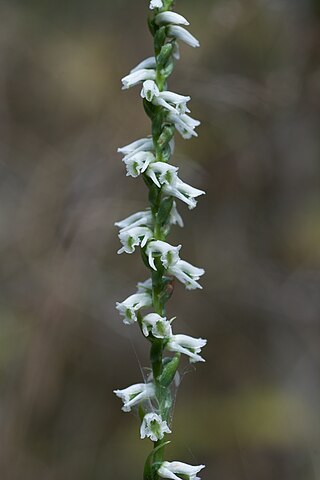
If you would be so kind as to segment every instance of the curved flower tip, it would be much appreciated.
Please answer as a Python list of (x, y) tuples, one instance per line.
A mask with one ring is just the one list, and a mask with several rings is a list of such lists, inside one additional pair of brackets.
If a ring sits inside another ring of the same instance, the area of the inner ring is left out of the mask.
[(189, 31), (182, 27), (178, 25), (170, 25), (168, 29), (168, 36), (182, 41), (193, 48), (200, 47), (200, 43), (199, 42)]
[(161, 465), (157, 472), (160, 477), (172, 480), (181, 480), (182, 477), (188, 480), (201, 480), (200, 477), (195, 476), (206, 466), (204, 465), (193, 466), (185, 463), (174, 461), (176, 462), (170, 462), (165, 461)]
[(154, 69), (147, 69), (143, 68), (135, 71), (122, 78), (123, 89), (127, 89), (136, 85), (146, 80), (150, 79), (155, 80), (156, 76), (156, 73)]
[(185, 285), (187, 290), (202, 289), (202, 286), (197, 282), (200, 278), (205, 272), (205, 270), (197, 267), (183, 260), (179, 260), (176, 264), (169, 267), (168, 272), (171, 275), (175, 276), (179, 281)]
[(163, 1), (161, 0), (151, 0), (150, 3), (149, 8), (152, 10), (156, 8), (162, 8), (163, 6)]
[(123, 401), (123, 405), (122, 410), (126, 412), (131, 411), (131, 408), (137, 405), (146, 400), (153, 398), (156, 394), (155, 389), (155, 385), (152, 383), (141, 383), (139, 384), (135, 384), (128, 387), (122, 390), (114, 390), (114, 393)]
[(155, 413), (149, 413), (144, 416), (141, 426), (140, 431), (141, 440), (147, 437), (154, 442), (158, 441), (163, 439), (165, 433), (172, 433), (168, 426), (166, 421), (162, 420), (161, 416)]
[(169, 351), (182, 353), (190, 357), (190, 363), (202, 362), (206, 362), (199, 354), (202, 348), (207, 344), (207, 339), (197, 338), (182, 334), (177, 335), (173, 335), (170, 337), (166, 347)]
[(158, 25), (166, 24), (185, 25), (189, 25), (189, 23), (186, 18), (185, 18), (181, 15), (175, 12), (171, 11), (167, 11), (158, 14), (155, 19), (155, 23)]
[(151, 293), (146, 291), (142, 293), (141, 289), (140, 292), (132, 295), (122, 302), (116, 302), (116, 308), (123, 317), (124, 317), (123, 322), (128, 325), (137, 322), (137, 312), (141, 309), (146, 307), (150, 307), (152, 304), (152, 298)]

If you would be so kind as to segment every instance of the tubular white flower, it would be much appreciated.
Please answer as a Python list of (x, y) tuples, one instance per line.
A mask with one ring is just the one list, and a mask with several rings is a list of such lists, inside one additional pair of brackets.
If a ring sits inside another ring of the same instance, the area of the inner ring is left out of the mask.
[(115, 226), (119, 227), (121, 232), (136, 227), (142, 226), (146, 226), (151, 227), (153, 224), (153, 218), (152, 214), (150, 210), (146, 210), (139, 212), (135, 213), (124, 219), (115, 223)]
[(139, 282), (137, 285), (137, 293), (149, 293), (151, 296), (152, 292), (152, 280), (153, 279), (149, 278), (143, 282)]
[(153, 232), (150, 228), (146, 227), (132, 227), (134, 228), (123, 230), (125, 231), (120, 231), (119, 235), (118, 235), (123, 247), (117, 251), (118, 254), (125, 253), (131, 254), (135, 251), (135, 247), (140, 245), (142, 249), (146, 244), (153, 236)]
[(138, 64), (132, 69), (131, 69), (130, 73), (134, 73), (139, 70), (144, 69), (155, 69), (156, 67), (156, 60), (154, 56), (151, 56), (142, 61)]
[(123, 157), (122, 161), (125, 163), (127, 171), (127, 176), (131, 176), (134, 178), (138, 177), (142, 173), (148, 168), (149, 164), (155, 161), (155, 157), (153, 153), (144, 151), (140, 151), (134, 154)]
[(190, 210), (196, 207), (197, 203), (196, 198), (201, 195), (205, 194), (205, 192), (201, 190), (197, 189), (177, 178), (172, 184), (165, 184), (163, 187), (163, 193), (167, 195), (175, 197), (187, 204)]
[(186, 96), (182, 95), (169, 91), (164, 91), (160, 92), (156, 83), (152, 80), (146, 80), (143, 84), (141, 92), (141, 97), (146, 99), (147, 101), (151, 102), (155, 105), (161, 106), (174, 113), (179, 115), (190, 111), (187, 107), (187, 102), (190, 101), (190, 96)]
[(171, 462), (164, 461), (161, 465), (157, 472), (159, 476), (166, 479), (175, 480), (181, 480), (181, 475), (182, 475), (189, 480), (201, 480), (200, 477), (195, 476), (206, 466), (204, 465), (194, 466), (184, 463), (175, 461)]
[(135, 293), (122, 302), (116, 302), (116, 308), (119, 312), (124, 318), (123, 322), (126, 324), (134, 324), (137, 320), (137, 313), (140, 309), (152, 306), (152, 295), (147, 292), (143, 292), (139, 293)]
[(180, 48), (178, 42), (176, 42), (178, 41), (174, 42), (173, 52), (172, 54), (174, 59), (176, 60), (180, 60)]
[(190, 363), (202, 362), (206, 362), (199, 354), (202, 348), (206, 345), (207, 341), (206, 339), (199, 338), (195, 338), (187, 335), (179, 334), (177, 335), (172, 335), (169, 339), (168, 344), (167, 342), (166, 347), (169, 351), (182, 353), (190, 357)]
[(143, 317), (141, 322), (143, 334), (148, 337), (151, 332), (154, 337), (159, 338), (164, 338), (171, 337), (172, 335), (171, 323), (173, 319), (169, 321), (165, 317), (161, 317), (158, 313), (150, 313)]
[(193, 136), (197, 137), (199, 135), (195, 132), (195, 128), (200, 125), (200, 121), (194, 119), (186, 114), (179, 114), (176, 112), (169, 112), (167, 119), (174, 124), (177, 130), (184, 139), (189, 139)]
[(150, 3), (149, 9), (150, 8), (152, 10), (156, 8), (162, 8), (163, 6), (163, 1), (161, 0), (151, 0)]
[(143, 69), (136, 70), (132, 73), (131, 73), (121, 79), (123, 85), (122, 89), (127, 89), (132, 87), (148, 79), (155, 80), (156, 76), (156, 71), (153, 69), (149, 69), (141, 68)]
[(149, 165), (146, 174), (160, 189), (162, 184), (170, 185), (175, 183), (177, 176), (178, 167), (176, 167), (164, 162), (154, 162)]
[(143, 99), (144, 97), (147, 101), (151, 102), (154, 98), (154, 97), (158, 97), (160, 93), (157, 85), (155, 81), (151, 80), (146, 80), (143, 84), (142, 89), (140, 94)]
[(153, 255), (160, 256), (160, 260), (164, 268), (168, 269), (169, 268), (174, 265), (180, 260), (179, 256), (179, 252), (181, 248), (181, 245), (175, 247), (163, 241), (157, 240), (155, 241), (151, 241), (148, 245), (146, 249), (146, 253), (148, 257), (149, 264), (153, 270), (157, 270), (155, 266), (154, 259)]
[(131, 408), (146, 400), (153, 398), (156, 394), (155, 389), (155, 384), (151, 383), (141, 383), (132, 385), (122, 390), (114, 390), (114, 393), (122, 400), (124, 404), (122, 408), (123, 412), (127, 412), (131, 411)]
[(179, 14), (175, 12), (171, 11), (167, 11), (165, 12), (159, 13), (155, 18), (155, 23), (158, 25), (168, 24), (181, 25), (189, 25), (189, 23), (186, 18)]
[(141, 439), (148, 437), (151, 441), (155, 442), (159, 440), (163, 439), (165, 433), (172, 433), (168, 426), (166, 421), (162, 420), (161, 416), (157, 414), (152, 412), (145, 415), (141, 424), (140, 433)]
[(121, 153), (126, 156), (130, 156), (135, 154), (141, 151), (153, 151), (154, 147), (152, 138), (142, 138), (131, 143), (126, 146), (118, 148), (117, 152)]
[(172, 225), (177, 225), (181, 227), (181, 228), (184, 227), (184, 223), (182, 218), (179, 213), (176, 206), (176, 202), (174, 200), (172, 207), (169, 218), (169, 224)]
[(168, 274), (175, 276), (179, 281), (185, 285), (187, 290), (202, 289), (202, 286), (197, 282), (200, 278), (205, 272), (205, 270), (201, 268), (196, 267), (189, 263), (185, 261), (180, 259), (177, 263), (169, 267)]
[(174, 25), (172, 25), (168, 27), (167, 35), (170, 37), (175, 38), (182, 41), (193, 48), (201, 46), (199, 42), (189, 31), (184, 28), (180, 26)]

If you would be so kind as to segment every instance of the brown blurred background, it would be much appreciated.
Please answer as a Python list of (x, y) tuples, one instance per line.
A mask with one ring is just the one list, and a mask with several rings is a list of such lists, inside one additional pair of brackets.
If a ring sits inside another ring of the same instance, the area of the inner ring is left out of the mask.
[[(111, 391), (142, 380), (140, 366), (148, 366), (148, 345), (136, 328), (125, 328), (114, 307), (117, 300), (123, 300), (147, 274), (138, 255), (116, 256), (119, 245), (114, 222), (146, 206), (146, 190), (141, 179), (127, 178), (117, 148), (151, 131), (139, 97), (139, 89), (121, 93), (120, 80), (130, 68), (153, 51), (146, 25), (147, 1), (114, 0), (2, 0), (0, 8), (0, 253), (1, 257), (0, 406), (0, 480), (141, 480), (142, 466), (152, 443), (138, 440), (139, 419), (121, 412), (121, 403)], [(169, 241), (183, 243), (183, 258), (206, 268), (203, 291), (187, 292), (178, 284), (167, 314), (177, 315), (176, 330), (210, 339), (204, 354), (208, 362), (193, 370), (185, 363), (182, 368), (183, 380), (177, 395), (173, 441), (166, 458), (207, 465), (202, 478), (222, 480), (320, 480), (320, 292), (320, 192), (319, 188), (320, 118), (320, 6), (318, 0), (179, 0), (177, 10), (191, 20), (191, 31), (200, 39), (202, 49), (182, 48), (182, 59), (170, 81), (170, 89), (192, 96), (192, 114), (203, 121), (197, 139), (187, 142), (177, 139), (175, 162), (181, 167), (181, 177), (208, 192), (193, 212), (180, 206), (186, 229), (175, 229)]]

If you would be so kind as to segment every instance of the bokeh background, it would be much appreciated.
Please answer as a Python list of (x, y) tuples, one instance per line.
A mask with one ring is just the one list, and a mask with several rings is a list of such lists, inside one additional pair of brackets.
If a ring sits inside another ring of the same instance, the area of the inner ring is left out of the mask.
[[(113, 306), (134, 291), (136, 282), (147, 277), (139, 255), (117, 256), (118, 240), (114, 222), (146, 206), (146, 191), (141, 181), (127, 178), (116, 148), (148, 133), (150, 128), (139, 98), (139, 89), (121, 93), (120, 80), (130, 68), (152, 52), (151, 41), (146, 25), (147, 1), (119, 0), (2, 0), (0, 7), (1, 28), (0, 33), (0, 312), (0, 476), (2, 480), (64, 480), (141, 479), (143, 462), (152, 444), (138, 440), (139, 419), (122, 413), (113, 390), (142, 380), (141, 368), (148, 365), (147, 344), (136, 328), (125, 328)], [(192, 95), (192, 114), (202, 120), (199, 138), (186, 142), (178, 138), (175, 159), (184, 179), (208, 192), (193, 212), (181, 206), (185, 230), (174, 229), (170, 241), (183, 244), (183, 257), (206, 269), (203, 291), (187, 292), (178, 284), (167, 313), (177, 315), (176, 330), (210, 339), (204, 354), (207, 360), (194, 371), (184, 362), (181, 372), (183, 380), (177, 392), (173, 442), (166, 458), (207, 465), (202, 478), (222, 480), (320, 480), (320, 270), (320, 192), (319, 188), (320, 118), (320, 3), (316, 0), (179, 0), (176, 9), (191, 20), (191, 30), (200, 40), (202, 49), (182, 48), (182, 59), (170, 81), (171, 90)]]

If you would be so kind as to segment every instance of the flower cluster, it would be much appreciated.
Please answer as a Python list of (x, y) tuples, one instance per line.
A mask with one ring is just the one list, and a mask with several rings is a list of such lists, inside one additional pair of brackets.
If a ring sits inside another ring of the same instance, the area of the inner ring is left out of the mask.
[[(149, 207), (145, 210), (135, 213), (116, 223), (119, 230), (119, 239), (122, 246), (117, 252), (131, 254), (139, 249), (143, 260), (150, 272), (150, 278), (138, 284), (136, 292), (115, 305), (126, 325), (137, 324), (143, 335), (151, 342), (151, 354), (152, 372), (146, 381), (113, 392), (123, 401), (123, 411), (128, 412), (137, 406), (141, 420), (140, 436), (155, 442), (155, 447), (149, 456), (145, 468), (145, 480), (158, 478), (200, 480), (197, 475), (204, 465), (194, 466), (179, 462), (163, 462), (164, 436), (171, 433), (169, 422), (173, 402), (170, 387), (177, 373), (181, 354), (186, 355), (191, 363), (206, 361), (200, 354), (207, 341), (187, 335), (173, 333), (172, 324), (175, 318), (168, 319), (165, 312), (165, 305), (172, 293), (174, 277), (190, 290), (202, 288), (199, 281), (205, 271), (180, 258), (181, 245), (173, 246), (165, 240), (173, 225), (183, 226), (183, 221), (177, 209), (177, 200), (185, 203), (190, 210), (196, 207), (198, 197), (206, 192), (186, 183), (178, 176), (179, 168), (169, 163), (174, 150), (174, 134), (176, 130), (185, 140), (197, 136), (196, 129), (201, 123), (191, 117), (188, 105), (190, 97), (167, 90), (167, 80), (173, 69), (174, 62), (180, 58), (178, 41), (182, 41), (194, 48), (200, 46), (198, 41), (185, 27), (190, 24), (183, 16), (170, 10), (174, 0), (151, 0), (150, 5), (153, 14), (148, 24), (154, 39), (155, 54), (142, 61), (122, 79), (123, 90), (141, 84), (141, 94), (145, 110), (152, 123), (152, 136), (146, 136), (118, 149), (126, 168), (127, 175), (136, 178), (141, 176), (149, 189)], [(165, 351), (170, 355), (164, 357)]]

